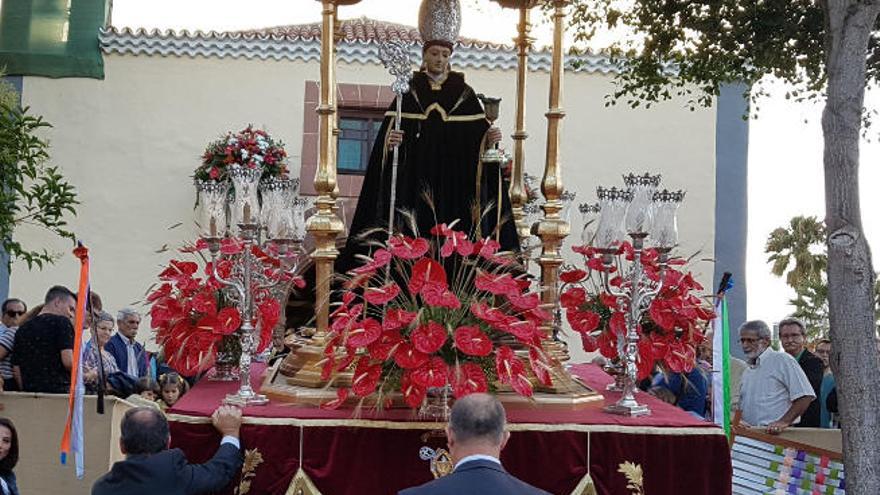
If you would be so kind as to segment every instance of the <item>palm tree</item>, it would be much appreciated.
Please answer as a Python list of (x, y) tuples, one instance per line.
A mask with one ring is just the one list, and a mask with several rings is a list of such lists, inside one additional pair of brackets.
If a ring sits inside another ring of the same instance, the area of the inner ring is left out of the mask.
[(812, 283), (824, 283), (827, 266), (827, 257), (825, 244), (826, 236), (826, 230), (823, 222), (819, 221), (815, 216), (798, 216), (791, 219), (788, 228), (780, 227), (771, 232), (765, 247), (765, 253), (769, 253), (768, 262), (772, 263), (771, 273), (781, 278), (787, 272), (786, 283), (797, 291), (799, 287)]

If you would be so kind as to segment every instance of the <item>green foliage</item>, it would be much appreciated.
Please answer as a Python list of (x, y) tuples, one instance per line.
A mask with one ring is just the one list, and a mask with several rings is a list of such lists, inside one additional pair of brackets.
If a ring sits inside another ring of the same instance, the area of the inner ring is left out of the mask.
[(23, 109), (0, 99), (0, 188), (0, 238), (3, 248), (9, 254), (10, 264), (5, 268), (10, 269), (13, 260), (22, 260), (31, 268), (42, 268), (45, 264), (54, 262), (57, 256), (44, 248), (31, 249), (15, 240), (13, 233), (18, 226), (27, 224), (46, 229), (59, 236), (72, 239), (75, 235), (67, 229), (66, 214), (76, 215), (75, 207), (78, 203), (74, 187), (65, 180), (58, 167), (49, 165), (48, 143), (37, 136), (40, 130), (51, 126), (41, 118), (29, 115), (27, 107)]
[[(788, 302), (795, 308), (793, 315), (805, 321), (810, 336), (828, 335), (829, 325), (829, 312), (828, 303), (826, 229), (824, 223), (816, 217), (797, 216), (791, 219), (788, 226), (775, 229), (770, 235), (765, 246), (765, 253), (769, 254), (768, 261), (771, 265), (771, 273), (778, 277), (785, 276), (786, 282), (795, 291), (796, 297)], [(880, 279), (875, 286), (876, 301), (875, 306), (875, 318), (880, 322)]]
[[(743, 82), (751, 86), (770, 74), (796, 87), (786, 97), (798, 100), (817, 98), (824, 89), (826, 80), (825, 15), (821, 2), (810, 0), (573, 0), (570, 24), (581, 47), (589, 44), (599, 32), (614, 31), (616, 40), (607, 48), (612, 57), (622, 68), (615, 91), (609, 96), (608, 105), (623, 99), (632, 107), (677, 97), (685, 98), (691, 108), (710, 105), (724, 83)], [(877, 80), (880, 69), (880, 41), (872, 36), (868, 52), (868, 80)], [(753, 99), (762, 94), (759, 88), (752, 92)]]

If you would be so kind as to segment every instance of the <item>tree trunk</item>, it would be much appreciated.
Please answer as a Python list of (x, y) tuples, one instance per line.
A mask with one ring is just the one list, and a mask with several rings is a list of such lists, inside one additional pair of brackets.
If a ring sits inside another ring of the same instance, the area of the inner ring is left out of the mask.
[(880, 8), (873, 0), (826, 0), (826, 14), (827, 100), (822, 119), (825, 144), (824, 160), (828, 257), (828, 282), (831, 337), (833, 343), (832, 368), (836, 378), (842, 427), (846, 483), (846, 493), (853, 495), (876, 495), (880, 482), (880, 382), (877, 378), (880, 361), (874, 342), (874, 301), (873, 294), (874, 274), (869, 247), (863, 233), (860, 214), (858, 174), (859, 160), (859, 143), (866, 76), (867, 43)]

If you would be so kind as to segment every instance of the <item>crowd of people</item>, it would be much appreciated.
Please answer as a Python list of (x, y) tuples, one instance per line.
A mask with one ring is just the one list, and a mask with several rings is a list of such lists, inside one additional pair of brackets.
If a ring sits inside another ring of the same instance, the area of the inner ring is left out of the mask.
[[(9, 298), (3, 302), (0, 326), (0, 390), (17, 391), (40, 393), (68, 393), (70, 388), (70, 375), (73, 359), (76, 294), (62, 286), (53, 286), (47, 292), (43, 302), (29, 311), (26, 302), (17, 298)], [(102, 392), (127, 398), (137, 397), (141, 404), (150, 403), (163, 410), (174, 405), (188, 389), (188, 384), (184, 378), (163, 364), (161, 357), (148, 352), (136, 339), (141, 320), (140, 314), (132, 308), (120, 309), (115, 318), (103, 309), (100, 296), (92, 291), (89, 295), (89, 302), (84, 325), (89, 331), (90, 337), (82, 349), (83, 380), (88, 394)]]
[[(788, 317), (777, 324), (780, 351), (772, 347), (773, 336), (769, 326), (761, 320), (747, 321), (739, 327), (739, 339), (746, 361), (730, 356), (731, 414), (739, 412), (741, 425), (765, 428), (770, 433), (778, 434), (789, 427), (838, 428), (836, 386), (830, 363), (832, 344), (831, 339), (819, 338), (810, 344), (806, 326), (799, 318)], [(690, 372), (676, 373), (656, 369), (652, 376), (639, 384), (641, 389), (666, 402), (674, 405), (700, 419), (712, 420), (712, 339), (710, 334), (700, 349), (695, 367)], [(880, 336), (876, 343), (880, 353)]]

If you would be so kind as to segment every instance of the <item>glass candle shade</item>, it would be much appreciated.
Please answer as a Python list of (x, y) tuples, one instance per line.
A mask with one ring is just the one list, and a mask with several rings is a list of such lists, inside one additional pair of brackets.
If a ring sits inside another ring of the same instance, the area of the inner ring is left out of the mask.
[(195, 184), (198, 196), (197, 222), (199, 226), (199, 235), (204, 238), (220, 238), (225, 235), (227, 228), (227, 204), (229, 183), (225, 181), (197, 180)]
[(685, 195), (685, 191), (679, 191), (671, 192), (664, 190), (662, 192), (658, 192), (654, 194), (655, 214), (654, 227), (648, 240), (651, 246), (660, 249), (670, 249), (678, 243), (677, 218), (677, 211), (683, 200)]
[(305, 213), (308, 208), (308, 201), (304, 198), (297, 197), (294, 199), (293, 210), (293, 230), (292, 239), (296, 241), (303, 241), (306, 234), (306, 222)]
[(231, 205), (232, 221), (235, 225), (242, 224), (251, 224), (256, 222), (260, 217), (260, 210), (258, 189), (262, 172), (262, 167), (249, 168), (249, 167), (234, 166), (229, 172), (229, 176), (232, 182), (234, 190), (234, 199)]
[(624, 182), (627, 187), (633, 194), (633, 198), (628, 208), (625, 219), (625, 228), (627, 233), (632, 234), (646, 234), (650, 232), (654, 218), (654, 203), (653, 198), (661, 179), (660, 175), (651, 175), (647, 173), (640, 176), (633, 174), (624, 175)]
[(260, 186), (262, 200), (261, 221), (266, 230), (268, 239), (292, 239), (294, 232), (294, 193), (296, 185), (292, 179), (283, 179), (271, 178), (262, 182)]
[(578, 206), (582, 216), (583, 224), (581, 232), (581, 241), (582, 245), (593, 245), (597, 233), (598, 217), (600, 213), (600, 206), (598, 203), (594, 204), (589, 204), (585, 203)]
[(613, 187), (609, 189), (600, 187), (597, 191), (600, 208), (600, 215), (596, 233), (594, 247), (601, 249), (609, 249), (614, 247), (624, 238), (623, 221), (629, 204), (632, 200), (633, 195), (631, 191), (624, 190)]
[(560, 217), (563, 221), (570, 222), (570, 211), (574, 201), (576, 197), (576, 192), (572, 191), (564, 190), (561, 195), (559, 199), (561, 204)]

